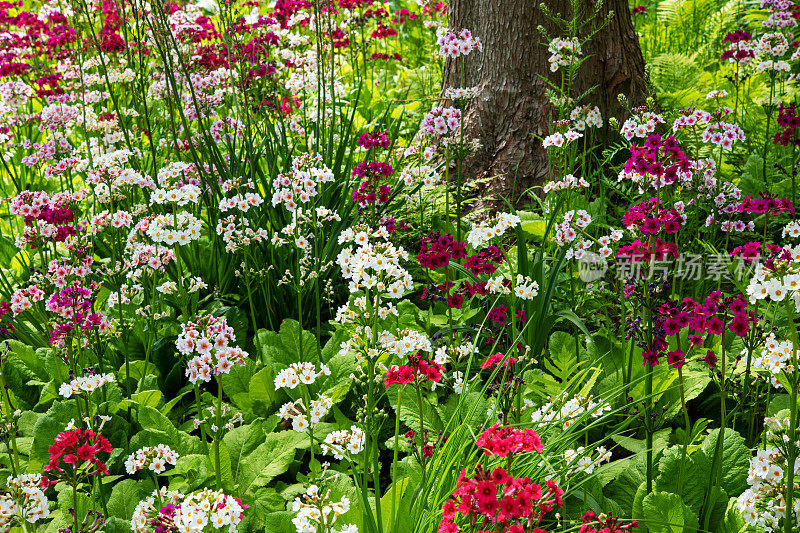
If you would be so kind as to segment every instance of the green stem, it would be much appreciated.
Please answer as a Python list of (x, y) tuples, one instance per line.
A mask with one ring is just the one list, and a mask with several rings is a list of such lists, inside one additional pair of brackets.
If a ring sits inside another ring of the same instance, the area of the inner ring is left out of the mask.
[(217, 402), (215, 413), (215, 420), (216, 430), (214, 433), (214, 454), (216, 481), (217, 489), (222, 489), (220, 452), (220, 439), (222, 415), (222, 409), (223, 387), (221, 380), (217, 380), (218, 389)]

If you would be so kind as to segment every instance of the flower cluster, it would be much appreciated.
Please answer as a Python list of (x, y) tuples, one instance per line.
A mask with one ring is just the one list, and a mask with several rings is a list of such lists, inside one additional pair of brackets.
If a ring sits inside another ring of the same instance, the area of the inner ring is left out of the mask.
[(302, 497), (296, 497), (292, 504), (292, 511), (298, 514), (291, 520), (296, 528), (297, 533), (315, 533), (322, 531), (333, 533), (359, 533), (354, 525), (335, 526), (336, 520), (350, 510), (350, 502), (347, 497), (343, 497), (338, 501), (332, 501), (330, 489), (324, 495), (320, 494), (318, 485), (310, 485)]
[(493, 456), (506, 457), (511, 454), (533, 452), (542, 453), (544, 449), (542, 442), (537, 433), (532, 428), (520, 429), (516, 429), (508, 427), (500, 427), (498, 423), (485, 430), (478, 438), (476, 442), (476, 446), (483, 449), (486, 456)]
[(602, 446), (597, 447), (595, 451), (596, 455), (593, 457), (582, 445), (575, 450), (569, 449), (564, 452), (564, 458), (568, 469), (565, 475), (570, 476), (576, 472), (581, 472), (587, 474), (592, 474), (595, 468), (606, 462), (610, 461), (611, 457), (611, 452), (607, 450)]
[(125, 462), (125, 469), (128, 474), (133, 474), (141, 470), (148, 469), (156, 474), (160, 474), (165, 471), (168, 465), (175, 466), (179, 456), (168, 445), (160, 444), (154, 447), (144, 447), (129, 456)]
[(74, 378), (68, 383), (62, 383), (59, 388), (59, 394), (67, 398), (71, 397), (72, 395), (86, 393), (90, 394), (105, 384), (114, 381), (114, 374), (102, 374), (98, 373), (92, 368), (84, 370), (84, 375), (80, 377), (75, 377), (71, 370), (69, 376)]
[(564, 431), (576, 423), (588, 418), (599, 418), (611, 411), (611, 407), (607, 402), (597, 401), (591, 396), (576, 396), (569, 398), (563, 397), (548, 398), (548, 402), (532, 412), (531, 420), (534, 424), (540, 423), (560, 425)]
[(556, 72), (561, 67), (566, 67), (576, 62), (582, 52), (580, 43), (576, 37), (570, 39), (558, 38), (551, 41), (548, 46), (548, 52), (551, 54), (549, 60), (551, 72)]
[(408, 384), (416, 381), (420, 383), (427, 381), (438, 383), (441, 379), (444, 367), (432, 360), (425, 360), (417, 355), (409, 356), (409, 365), (395, 365), (388, 369), (384, 378), (384, 383), (386, 387), (396, 384)]
[(366, 435), (362, 429), (356, 426), (351, 426), (350, 430), (337, 430), (328, 434), (321, 445), (322, 453), (332, 455), (335, 459), (340, 460), (347, 456), (357, 455), (363, 451), (366, 439)]
[(443, 507), (443, 518), (438, 529), (439, 533), (457, 533), (470, 530), (469, 525), (463, 528), (458, 525), (459, 517), (463, 517), (466, 524), (481, 524), (483, 530), (489, 529), (506, 533), (522, 533), (530, 527), (537, 533), (544, 531), (534, 527), (546, 513), (563, 505), (562, 496), (564, 492), (552, 481), (546, 481), (545, 488), (528, 477), (514, 478), (501, 468), (485, 469), (478, 465), (473, 478), (467, 477), (466, 470), (462, 470), (455, 490)]
[(421, 243), (420, 250), (416, 257), (422, 267), (432, 270), (436, 270), (443, 266), (447, 266), (452, 259), (461, 259), (465, 257), (466, 253), (466, 249), (463, 242), (457, 242), (451, 234), (441, 235), (437, 231), (423, 238)]
[(580, 516), (581, 525), (577, 533), (624, 533), (639, 526), (636, 520), (624, 524), (621, 519), (610, 514), (604, 514), (598, 515), (591, 511), (587, 511)]
[(188, 361), (185, 373), (191, 383), (195, 384), (199, 381), (210, 382), (212, 375), (228, 374), (233, 365), (242, 365), (249, 354), (239, 348), (228, 345), (236, 340), (233, 328), (228, 325), (225, 318), (208, 315), (203, 315), (194, 322), (189, 321), (182, 326), (182, 330), (175, 342), (176, 347), (180, 353), (187, 356), (195, 353), (199, 354)]
[(461, 29), (458, 33), (451, 31), (446, 31), (439, 37), (438, 42), (440, 49), (440, 55), (446, 57), (455, 58), (468, 55), (474, 50), (482, 51), (482, 45), (479, 39), (473, 36), (468, 29)]
[(277, 414), (283, 420), (290, 420), (294, 431), (302, 433), (315, 428), (328, 413), (333, 405), (333, 401), (330, 397), (320, 394), (315, 400), (311, 400), (310, 404), (310, 408), (306, 409), (302, 399), (294, 402), (288, 402), (282, 405)]
[(7, 478), (8, 492), (0, 494), (0, 531), (8, 531), (15, 526), (25, 528), (24, 523), (35, 523), (40, 520), (46, 519), (50, 514), (47, 498), (41, 488), (41, 474), (21, 474), (20, 476)]
[(61, 433), (57, 436), (54, 443), (48, 449), (50, 457), (48, 462), (43, 468), (49, 477), (43, 476), (39, 482), (43, 489), (56, 484), (61, 480), (73, 482), (77, 479), (81, 479), (101, 474), (108, 474), (108, 467), (98, 458), (98, 453), (110, 453), (113, 449), (108, 440), (94, 431), (84, 428), (77, 428)]
[(747, 524), (759, 527), (768, 533), (783, 530), (783, 522), (788, 511), (792, 513), (795, 520), (800, 516), (800, 499), (795, 498), (793, 502), (786, 502), (787, 491), (785, 471), (789, 468), (794, 468), (795, 476), (800, 475), (800, 459), (796, 459), (794, 465), (787, 464), (789, 455), (788, 447), (794, 447), (796, 457), (800, 444), (788, 438), (789, 418), (769, 417), (765, 419), (767, 446), (765, 450), (756, 450), (756, 456), (750, 459), (748, 478), (749, 488), (737, 498), (737, 506)]
[(299, 384), (309, 385), (313, 384), (318, 377), (324, 375), (331, 375), (330, 369), (324, 364), (320, 364), (320, 370), (318, 371), (313, 363), (305, 362), (300, 363), (293, 363), (287, 368), (280, 371), (274, 379), (274, 384), (276, 389), (285, 388), (292, 389), (296, 388)]
[(493, 218), (485, 222), (475, 226), (469, 233), (467, 237), (467, 242), (476, 250), (480, 248), (492, 239), (501, 236), (509, 229), (515, 227), (520, 224), (521, 220), (517, 215), (506, 213), (500, 213)]
[(238, 524), (242, 521), (244, 510), (249, 507), (242, 503), (240, 499), (225, 494), (220, 490), (205, 489), (185, 496), (176, 491), (170, 491), (163, 487), (137, 504), (131, 519), (131, 529), (136, 533), (168, 532), (191, 533), (209, 530), (225, 529), (230, 533), (236, 533)]

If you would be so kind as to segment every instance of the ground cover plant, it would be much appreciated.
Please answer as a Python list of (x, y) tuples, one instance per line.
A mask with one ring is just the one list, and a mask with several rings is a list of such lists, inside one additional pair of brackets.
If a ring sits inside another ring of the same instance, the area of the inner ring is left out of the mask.
[[(531, 49), (548, 57), (549, 70), (530, 74), (547, 86), (546, 133), (530, 132), (548, 163), (532, 188), (489, 199), (464, 171), (482, 146), (468, 127), (470, 105), (498, 87), (466, 86), (467, 63), (490, 53), (491, 39), (447, 22), (454, 5), (422, 0), (198, 0), (21, 0), (0, 3), (0, 186), (5, 199), (0, 214), (0, 530), (30, 532), (295, 532), (302, 533), (791, 532), (800, 531), (800, 444), (798, 430), (800, 275), (800, 224), (796, 212), (800, 110), (797, 103), (799, 6), (789, 0), (655, 0), (612, 13), (581, 0), (533, 5), (548, 21)], [(648, 95), (616, 94), (619, 113), (604, 117), (595, 90), (576, 90), (596, 39), (616, 17), (631, 17), (646, 64)]]

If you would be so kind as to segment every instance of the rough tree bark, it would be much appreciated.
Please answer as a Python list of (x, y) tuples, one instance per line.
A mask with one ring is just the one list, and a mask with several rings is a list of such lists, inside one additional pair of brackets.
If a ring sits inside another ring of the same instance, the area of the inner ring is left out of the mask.
[[(464, 160), (464, 183), (487, 177), (491, 179), (477, 190), (482, 205), (494, 209), (503, 208), (499, 196), (512, 200), (534, 185), (542, 185), (547, 175), (547, 155), (535, 135), (546, 136), (552, 116), (545, 92), (546, 84), (539, 78), (540, 74), (550, 76), (553, 81), (560, 79), (550, 74), (547, 46), (537, 28), (540, 24), (554, 37), (568, 37), (558, 34), (539, 7), (541, 1), (553, 12), (568, 18), (571, 11), (569, 0), (450, 0), (449, 27), (457, 31), (465, 27), (483, 42), (483, 52), (473, 52), (464, 59), (464, 87), (480, 87), (479, 96), (470, 103), (465, 112), (465, 139), (478, 139), (483, 146), (475, 155)], [(643, 103), (646, 92), (644, 61), (632, 23), (627, 0), (605, 0), (593, 24), (598, 24), (613, 10), (614, 18), (583, 47), (583, 56), (588, 58), (581, 66), (572, 93), (573, 98), (595, 85), (600, 85), (582, 104), (599, 105), (607, 131), (609, 116), (620, 116), (623, 111), (616, 96), (623, 93), (635, 104)], [(459, 60), (448, 59), (442, 88), (461, 86)], [(578, 0), (586, 12), (597, 0)]]

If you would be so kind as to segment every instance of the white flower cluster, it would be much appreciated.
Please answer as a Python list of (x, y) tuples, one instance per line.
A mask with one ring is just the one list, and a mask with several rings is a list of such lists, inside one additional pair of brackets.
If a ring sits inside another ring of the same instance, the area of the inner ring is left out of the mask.
[(793, 343), (789, 340), (779, 341), (773, 332), (770, 332), (765, 341), (763, 349), (753, 354), (752, 364), (754, 371), (764, 371), (775, 388), (781, 388), (781, 386), (776, 376), (782, 372), (791, 373), (794, 371), (792, 362), (793, 354)]
[(431, 186), (435, 184), (436, 174), (433, 167), (426, 165), (415, 167), (408, 167), (402, 170), (400, 177), (405, 186), (410, 187), (416, 184), (420, 183), (425, 186)]
[(59, 388), (59, 394), (67, 398), (71, 397), (72, 395), (86, 393), (90, 394), (105, 384), (114, 381), (114, 374), (102, 374), (91, 372), (87, 372), (84, 376), (76, 377), (68, 383), (62, 383)]
[(152, 202), (163, 205), (168, 203), (175, 204), (179, 206), (184, 206), (190, 203), (195, 204), (199, 201), (200, 193), (200, 189), (195, 185), (188, 184), (178, 188), (166, 190), (159, 188), (153, 191), (150, 198)]
[(481, 224), (475, 226), (469, 233), (467, 237), (467, 241), (474, 249), (478, 249), (494, 238), (503, 235), (507, 229), (517, 226), (521, 222), (520, 218), (516, 215), (508, 213), (499, 213), (497, 216)]
[(588, 106), (578, 106), (572, 110), (569, 117), (572, 122), (575, 129), (582, 131), (589, 127), (598, 128), (603, 127), (603, 119), (599, 107), (595, 106), (591, 108)]
[(259, 194), (248, 192), (243, 193), (245, 194), (237, 194), (229, 198), (224, 198), (220, 200), (219, 207), (219, 211), (226, 211), (234, 209), (237, 209), (242, 212), (247, 212), (250, 207), (258, 207), (263, 203), (263, 199)]
[(432, 346), (429, 338), (425, 334), (415, 330), (401, 330), (398, 337), (387, 331), (380, 332), (378, 339), (379, 344), (384, 351), (399, 358), (405, 358), (408, 354), (420, 351), (432, 352)]
[(552, 40), (548, 46), (548, 51), (551, 55), (549, 59), (551, 72), (555, 72), (561, 67), (565, 67), (575, 62), (582, 52), (580, 42), (574, 37), (569, 39), (559, 38)]
[[(337, 311), (336, 322), (342, 324), (350, 324), (357, 323), (359, 318), (369, 319), (367, 300), (365, 296), (359, 296), (352, 299), (351, 304), (341, 306)], [(379, 297), (376, 296), (373, 300), (372, 312), (378, 315), (381, 320), (385, 319), (391, 315), (396, 316), (400, 316), (397, 308), (390, 302), (381, 302)]]
[[(776, 272), (765, 268), (763, 264), (757, 264), (746, 291), (751, 304), (759, 300), (769, 299), (776, 302), (783, 301), (787, 296), (793, 300), (798, 310), (800, 310), (800, 274), (797, 263), (793, 261), (788, 264), (779, 258), (775, 260), (775, 264), (780, 265), (782, 272), (779, 276)], [(789, 250), (794, 259), (800, 250)]]
[(664, 118), (655, 113), (649, 112), (646, 112), (632, 116), (625, 121), (621, 129), (621, 134), (626, 140), (630, 141), (635, 137), (644, 138), (655, 131), (656, 126), (664, 122)]
[(791, 221), (786, 225), (782, 231), (782, 237), (786, 238), (787, 236), (791, 238), (796, 238), (800, 237), (800, 222), (796, 221)]
[(235, 533), (243, 517), (243, 509), (237, 499), (232, 496), (224, 494), (221, 490), (204, 489), (200, 492), (188, 495), (182, 498), (175, 510), (174, 523), (179, 533), (199, 533), (207, 530), (206, 528), (210, 525), (212, 529), (221, 529), (226, 528), (230, 533)]
[(343, 496), (341, 500), (337, 502), (331, 501), (330, 490), (323, 496), (319, 494), (319, 488), (315, 485), (310, 485), (302, 499), (298, 497), (292, 502), (292, 509), (297, 515), (291, 520), (296, 528), (297, 533), (316, 533), (320, 531), (331, 533), (359, 533), (355, 525), (344, 525), (334, 529), (334, 525), (338, 518), (350, 510), (350, 502), (348, 498)]
[(345, 248), (340, 252), (337, 258), (337, 264), (341, 268), (343, 277), (349, 280), (349, 289), (352, 294), (364, 290), (375, 290), (393, 299), (401, 298), (407, 290), (412, 290), (413, 282), (411, 275), (400, 265), (400, 261), (408, 260), (408, 253), (401, 247), (395, 247), (391, 242), (370, 242), (370, 236), (366, 230), (355, 231), (352, 227), (341, 234), (339, 242), (355, 242), (357, 246)]
[(569, 129), (563, 133), (559, 132), (556, 132), (544, 138), (542, 145), (545, 148), (553, 147), (560, 148), (565, 144), (576, 140), (584, 136), (583, 134), (577, 131)]
[(333, 400), (325, 395), (320, 394), (317, 399), (311, 401), (310, 409), (306, 411), (302, 399), (295, 402), (288, 402), (281, 406), (277, 414), (282, 420), (291, 420), (293, 431), (305, 433), (309, 428), (314, 429), (319, 423), (328, 413), (333, 405)]
[(275, 206), (282, 203), (288, 211), (295, 211), (299, 205), (307, 203), (319, 193), (318, 186), (335, 181), (334, 173), (323, 164), (321, 154), (304, 154), (294, 159), (291, 172), (278, 175), (273, 182), (274, 191), (271, 204)]
[(198, 354), (188, 361), (185, 374), (193, 385), (199, 381), (209, 382), (213, 375), (228, 374), (233, 365), (243, 365), (248, 356), (247, 352), (240, 348), (228, 345), (236, 340), (233, 328), (228, 325), (225, 318), (205, 315), (198, 318), (197, 322), (187, 322), (176, 340), (176, 348), (184, 355)]
[(446, 344), (437, 348), (434, 353), (434, 362), (441, 365), (445, 365), (452, 361), (458, 361), (476, 352), (476, 346), (471, 342), (464, 342), (460, 344)]
[(162, 243), (170, 246), (177, 244), (184, 245), (200, 238), (202, 225), (202, 221), (186, 211), (180, 211), (173, 215), (156, 215), (147, 221), (146, 235), (152, 239), (155, 243)]
[(595, 449), (595, 455), (593, 456), (590, 450), (588, 452), (582, 445), (575, 450), (569, 449), (564, 452), (564, 458), (568, 469), (565, 475), (568, 477), (577, 472), (582, 472), (588, 474), (592, 474), (595, 468), (606, 462), (610, 461), (612, 453), (602, 446)]
[(562, 246), (575, 240), (578, 235), (578, 231), (585, 229), (592, 221), (591, 217), (586, 210), (571, 210), (564, 213), (562, 222), (557, 225), (554, 240), (558, 246)]
[[(751, 458), (748, 477), (749, 488), (737, 498), (737, 507), (747, 524), (760, 527), (768, 533), (783, 530), (782, 522), (786, 515), (787, 510), (785, 472), (788, 467), (786, 446), (800, 447), (800, 443), (789, 441), (786, 434), (789, 426), (789, 418), (769, 417), (765, 419), (768, 443), (779, 444), (775, 446), (767, 445), (766, 450), (757, 450), (755, 457)], [(795, 518), (800, 517), (800, 498), (795, 498), (791, 508)], [(795, 475), (800, 475), (800, 458), (797, 458), (793, 466)]]
[(328, 434), (321, 445), (322, 453), (332, 455), (335, 459), (340, 460), (349, 455), (356, 455), (360, 453), (364, 450), (364, 445), (366, 440), (366, 436), (363, 430), (354, 425), (348, 430), (337, 430)]
[(125, 462), (126, 472), (131, 475), (140, 470), (148, 469), (157, 474), (164, 472), (168, 464), (175, 466), (179, 455), (168, 446), (161, 443), (154, 447), (144, 447), (138, 450), (129, 456)]
[(293, 363), (287, 368), (280, 371), (274, 379), (274, 385), (276, 389), (284, 388), (295, 389), (299, 384), (312, 385), (318, 377), (323, 375), (330, 376), (332, 371), (324, 364), (320, 364), (320, 370), (318, 371), (313, 363), (307, 362)]
[(462, 102), (470, 100), (476, 97), (479, 93), (479, 87), (463, 88), (456, 88), (450, 87), (444, 90), (444, 99)]
[(167, 188), (172, 184), (185, 177), (185, 175), (194, 171), (194, 164), (178, 161), (177, 161), (175, 162), (171, 162), (165, 166), (159, 168), (156, 178), (159, 187), (163, 188)]
[(466, 56), (474, 50), (482, 51), (482, 45), (479, 39), (472, 36), (471, 32), (467, 29), (463, 29), (457, 33), (450, 31), (446, 31), (439, 37), (438, 42), (440, 49), (440, 55), (447, 57), (456, 58), (460, 56)]
[[(576, 396), (568, 399), (562, 398), (553, 399), (548, 397), (549, 401), (536, 410), (531, 415), (531, 419), (533, 423), (556, 424), (562, 426), (563, 430), (566, 430), (581, 419), (588, 413), (590, 417), (595, 418), (601, 417), (606, 413), (611, 411), (611, 406), (606, 402), (599, 401), (594, 401), (593, 397)], [(526, 407), (531, 405), (526, 399)]]
[(33, 523), (46, 518), (50, 515), (47, 498), (39, 485), (41, 478), (41, 474), (23, 474), (19, 477), (7, 477), (8, 492), (0, 494), (0, 531), (6, 532), (15, 526), (23, 526), (23, 522)]
[(486, 290), (490, 293), (504, 295), (508, 295), (513, 294), (520, 299), (529, 300), (533, 299), (538, 293), (538, 283), (529, 277), (518, 274), (516, 278), (516, 282), (512, 285), (508, 280), (501, 275), (494, 278), (489, 279), (486, 284)]
[(581, 187), (589, 187), (589, 183), (582, 177), (578, 178), (571, 174), (567, 174), (563, 179), (550, 181), (544, 187), (544, 193), (547, 194), (551, 192), (570, 189), (577, 189)]

